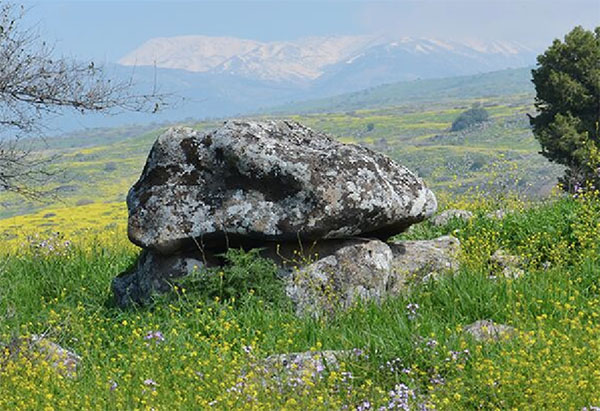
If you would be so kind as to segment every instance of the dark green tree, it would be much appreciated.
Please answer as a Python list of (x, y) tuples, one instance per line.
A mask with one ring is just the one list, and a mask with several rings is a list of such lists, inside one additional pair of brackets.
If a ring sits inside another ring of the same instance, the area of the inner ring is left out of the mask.
[(600, 136), (599, 132), (600, 116), (600, 26), (593, 31), (586, 30), (578, 25), (564, 37), (564, 41), (556, 39), (546, 51), (537, 57), (537, 68), (532, 70), (532, 78), (536, 91), (535, 106), (538, 112), (536, 117), (529, 116), (535, 137), (542, 146), (541, 154), (550, 160), (568, 166), (562, 181), (565, 190), (572, 191), (589, 183), (598, 185), (600, 161)]
[(452, 124), (451, 131), (459, 131), (465, 129), (474, 125), (480, 123), (487, 121), (489, 116), (487, 111), (483, 108), (479, 107), (474, 107), (462, 113), (454, 120)]

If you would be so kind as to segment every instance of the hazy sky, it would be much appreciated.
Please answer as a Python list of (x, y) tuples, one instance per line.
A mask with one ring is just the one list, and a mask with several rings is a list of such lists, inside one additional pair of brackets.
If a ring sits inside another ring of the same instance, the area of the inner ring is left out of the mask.
[(396, 36), (425, 36), (452, 39), (515, 40), (535, 48), (543, 48), (557, 37), (561, 37), (578, 23), (589, 29), (600, 24), (600, 0), (459, 0), (379, 1), (308, 0), (304, 1), (178, 1), (156, 0), (137, 1), (93, 0), (39, 0), (25, 2), (30, 8), (27, 22), (38, 24), (40, 32), (51, 41), (55, 41), (58, 52), (82, 58), (93, 58), (108, 62), (115, 61), (150, 38), (194, 34), (241, 37), (265, 41), (274, 40), (289, 40), (314, 35), (363, 34), (388, 34)]

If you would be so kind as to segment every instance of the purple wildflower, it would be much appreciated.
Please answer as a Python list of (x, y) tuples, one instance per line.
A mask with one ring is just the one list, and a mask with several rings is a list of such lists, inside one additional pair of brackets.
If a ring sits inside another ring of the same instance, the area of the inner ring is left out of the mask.
[(419, 308), (419, 305), (416, 303), (409, 303), (406, 307), (406, 308), (408, 311), (407, 315), (408, 319), (412, 321), (416, 319), (417, 316), (417, 312)]
[(430, 383), (433, 385), (440, 385), (444, 384), (445, 381), (443, 377), (438, 373), (437, 373), (430, 378)]
[(323, 364), (321, 361), (317, 361), (316, 364), (316, 372), (317, 374), (321, 374), (325, 369), (325, 368)]
[(356, 411), (361, 411), (370, 410), (371, 408), (371, 404), (368, 400), (364, 400), (356, 407)]
[(431, 349), (435, 348), (438, 344), (438, 342), (434, 339), (430, 339), (426, 342), (426, 346)]
[(144, 338), (146, 340), (153, 340), (157, 343), (164, 341), (165, 339), (161, 331), (149, 331)]
[(409, 403), (410, 400), (415, 398), (414, 391), (404, 384), (400, 383), (395, 385), (394, 390), (389, 392), (390, 399), (386, 407), (382, 407), (383, 410), (388, 409), (397, 409), (409, 411), (411, 409)]

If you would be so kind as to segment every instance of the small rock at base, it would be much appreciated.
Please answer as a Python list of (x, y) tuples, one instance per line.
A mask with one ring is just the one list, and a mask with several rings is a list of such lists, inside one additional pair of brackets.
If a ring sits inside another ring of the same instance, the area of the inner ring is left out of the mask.
[(498, 324), (488, 320), (480, 320), (464, 327), (464, 332), (471, 335), (476, 340), (480, 342), (498, 341), (511, 338), (517, 335), (517, 330), (513, 327), (502, 324)]

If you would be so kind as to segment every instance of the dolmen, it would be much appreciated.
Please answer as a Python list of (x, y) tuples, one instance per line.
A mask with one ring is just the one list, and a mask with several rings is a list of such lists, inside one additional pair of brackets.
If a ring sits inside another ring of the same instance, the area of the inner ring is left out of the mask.
[[(112, 287), (118, 304), (144, 303), (154, 294), (168, 291), (176, 279), (189, 274), (192, 270), (219, 264), (219, 255), (231, 247), (248, 249), (259, 248), (276, 260), (283, 250), (311, 249), (319, 259), (288, 275), (288, 295), (295, 301), (300, 313), (319, 301), (320, 296), (303, 288), (301, 277), (325, 277), (337, 284), (340, 304), (345, 306), (359, 298), (380, 298), (385, 290), (405, 277), (395, 263), (395, 253), (405, 255), (408, 250), (401, 244), (387, 244), (385, 240), (432, 215), (437, 209), (436, 197), (415, 174), (383, 155), (361, 146), (342, 143), (293, 121), (232, 121), (215, 130), (203, 132), (188, 128), (173, 128), (166, 131), (154, 143), (141, 176), (128, 192), (128, 239), (143, 249), (136, 266), (114, 279)], [(454, 256), (458, 239), (445, 240), (434, 260)], [(439, 269), (451, 268), (456, 264), (448, 259), (434, 264), (427, 260), (423, 267), (429, 272), (418, 274), (424, 277)]]

